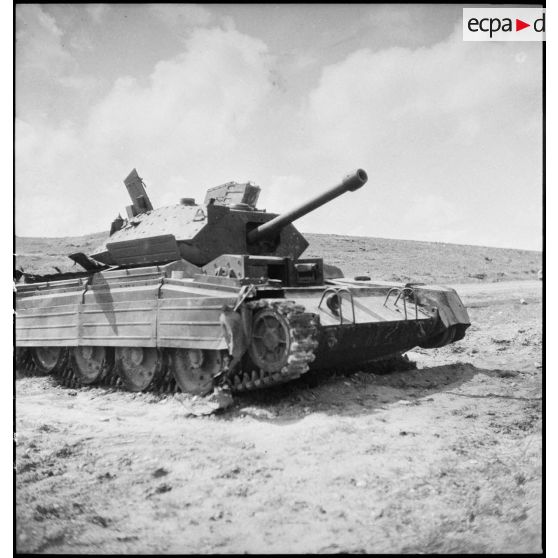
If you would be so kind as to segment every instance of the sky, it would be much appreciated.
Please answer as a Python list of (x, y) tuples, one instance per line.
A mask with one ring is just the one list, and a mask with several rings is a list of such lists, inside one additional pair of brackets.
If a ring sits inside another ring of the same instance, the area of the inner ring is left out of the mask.
[(16, 234), (23, 236), (70, 236), (107, 230), (113, 218), (130, 203), (122, 181), (134, 166), (143, 178), (154, 206), (176, 203), (183, 196), (202, 201), (207, 188), (233, 180), (254, 182), (262, 187), (259, 206), (273, 212), (282, 212), (335, 184), (355, 168), (364, 168), (370, 179), (363, 189), (347, 194), (296, 222), (300, 231), (484, 245), (541, 250), (542, 243), (542, 48), (540, 43), (514, 42), (491, 43), (463, 42), (461, 34), (462, 8), (454, 5), (310, 4), (293, 5), (175, 4), (21, 4), (16, 6)]

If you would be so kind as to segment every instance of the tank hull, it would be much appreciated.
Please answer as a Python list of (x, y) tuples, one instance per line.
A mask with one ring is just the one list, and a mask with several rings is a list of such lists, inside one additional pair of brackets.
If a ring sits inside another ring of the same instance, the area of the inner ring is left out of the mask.
[[(192, 373), (191, 360), (211, 361), (212, 367), (203, 372), (238, 391), (266, 387), (293, 379), (308, 371), (340, 366), (353, 367), (375, 360), (404, 352), (416, 346), (438, 346), (460, 339), (469, 324), (468, 316), (455, 291), (448, 288), (337, 280), (306, 287), (283, 287), (272, 281), (255, 282), (200, 276), (181, 278), (166, 265), (98, 272), (85, 277), (16, 286), (16, 347), (31, 350), (39, 364), (54, 357), (54, 368), (84, 362), (75, 359), (84, 351), (88, 354), (102, 354), (103, 358), (133, 368), (134, 358), (155, 364), (144, 374), (160, 377), (162, 368), (185, 367)], [(94, 367), (82, 375), (83, 383), (95, 383)], [(133, 381), (133, 389), (140, 391), (154, 386)], [(74, 360), (51, 354), (58, 349), (74, 356)], [(127, 378), (117, 366), (116, 376)], [(99, 361), (96, 365), (99, 370), (108, 363)]]

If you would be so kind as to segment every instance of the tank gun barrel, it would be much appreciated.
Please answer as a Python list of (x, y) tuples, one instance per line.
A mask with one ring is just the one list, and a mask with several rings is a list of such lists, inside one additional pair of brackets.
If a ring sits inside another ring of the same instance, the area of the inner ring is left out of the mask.
[(289, 211), (278, 216), (250, 231), (247, 236), (248, 242), (253, 243), (270, 236), (274, 234), (297, 219), (320, 207), (330, 201), (349, 191), (354, 191), (363, 186), (368, 180), (367, 174), (363, 169), (360, 169), (348, 175), (342, 182), (310, 200)]

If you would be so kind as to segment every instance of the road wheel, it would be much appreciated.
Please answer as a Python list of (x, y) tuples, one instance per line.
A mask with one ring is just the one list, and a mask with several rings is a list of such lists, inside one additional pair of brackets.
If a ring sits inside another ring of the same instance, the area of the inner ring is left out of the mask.
[(175, 349), (172, 354), (172, 360), (173, 374), (176, 381), (183, 392), (198, 395), (205, 395), (211, 392), (213, 388), (213, 380), (219, 373), (222, 369), (223, 361), (221, 352), (214, 350), (188, 349)]
[(80, 346), (72, 349), (72, 354), (75, 366), (74, 368), (76, 376), (82, 384), (89, 385), (101, 380), (111, 369), (114, 363), (114, 350), (111, 348), (107, 348), (99, 346)]
[(163, 360), (158, 349), (154, 348), (136, 347), (117, 347), (115, 351), (115, 361), (118, 363), (119, 373), (124, 385), (129, 391), (138, 392), (146, 390), (153, 383), (160, 379), (162, 372), (162, 364)]
[(36, 347), (32, 349), (32, 357), (38, 369), (43, 373), (48, 374), (56, 370), (60, 370), (63, 368), (67, 351), (64, 347), (51, 346), (49, 347)]

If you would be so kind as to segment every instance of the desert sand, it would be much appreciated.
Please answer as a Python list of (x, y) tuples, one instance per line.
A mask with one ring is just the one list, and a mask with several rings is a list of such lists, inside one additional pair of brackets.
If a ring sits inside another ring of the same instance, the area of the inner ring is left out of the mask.
[[(411, 362), (387, 373), (369, 366), (356, 373), (312, 374), (277, 389), (236, 396), (232, 407), (218, 414), (192, 417), (185, 396), (163, 396), (97, 388), (72, 389), (61, 387), (50, 377), (16, 377), (16, 540), (18, 552), (71, 553), (184, 553), (397, 552), (408, 553), (541, 552), (542, 444), (542, 282), (536, 279), (541, 253), (462, 247), (453, 261), (436, 265), (411, 254), (406, 264), (404, 246), (399, 246), (394, 264), (378, 239), (356, 239), (362, 271), (381, 279), (408, 276), (456, 284), (473, 322), (464, 340), (437, 350), (417, 349), (407, 354)], [(476, 268), (460, 270), (454, 262), (464, 262), (467, 249)], [(338, 254), (334, 265), (359, 264)], [(436, 245), (415, 248), (434, 257)], [(379, 245), (377, 262), (370, 258), (374, 241)], [(467, 276), (484, 273), (484, 279)]]

